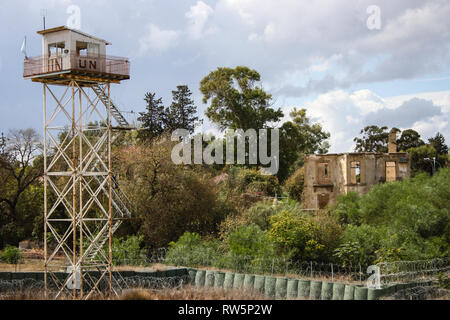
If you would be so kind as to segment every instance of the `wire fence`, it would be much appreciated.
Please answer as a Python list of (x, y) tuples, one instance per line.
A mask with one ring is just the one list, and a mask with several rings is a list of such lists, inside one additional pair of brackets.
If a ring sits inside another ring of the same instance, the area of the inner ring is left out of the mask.
[[(257, 257), (237, 255), (219, 255), (215, 252), (204, 252), (200, 254), (188, 250), (183, 252), (178, 251), (175, 255), (170, 253), (169, 249), (163, 248), (150, 252), (147, 259), (124, 259), (118, 264), (147, 266), (157, 263), (161, 264), (197, 268), (205, 268), (222, 269), (236, 272), (269, 275), (294, 276), (309, 279), (325, 279), (333, 281), (344, 281), (365, 283), (372, 273), (367, 271), (369, 265), (353, 265), (349, 264), (344, 266), (334, 263), (326, 263), (314, 261), (300, 261), (278, 257)], [(378, 263), (381, 284), (388, 285), (396, 283), (426, 282), (436, 280), (440, 277), (449, 278), (450, 272), (450, 261), (447, 257), (443, 259), (437, 259), (413, 261), (402, 261)]]

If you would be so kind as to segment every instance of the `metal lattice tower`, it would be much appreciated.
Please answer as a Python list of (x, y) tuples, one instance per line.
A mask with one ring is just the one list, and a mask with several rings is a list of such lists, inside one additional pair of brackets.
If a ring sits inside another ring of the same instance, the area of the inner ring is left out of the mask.
[[(44, 227), (45, 287), (46, 293), (54, 293), (54, 299), (64, 296), (76, 299), (89, 299), (94, 294), (115, 294), (120, 287), (113, 276), (112, 255), (112, 236), (123, 219), (132, 215), (128, 209), (126, 196), (122, 193), (112, 172), (111, 145), (118, 135), (117, 129), (130, 129), (130, 126), (111, 99), (111, 83), (118, 83), (129, 78), (129, 61), (123, 58), (105, 56), (105, 46), (110, 43), (64, 26), (37, 32), (43, 35), (43, 53), (41, 57), (24, 59), (24, 78), (41, 83), (43, 88), (44, 138)], [(68, 272), (61, 278), (61, 270)]]

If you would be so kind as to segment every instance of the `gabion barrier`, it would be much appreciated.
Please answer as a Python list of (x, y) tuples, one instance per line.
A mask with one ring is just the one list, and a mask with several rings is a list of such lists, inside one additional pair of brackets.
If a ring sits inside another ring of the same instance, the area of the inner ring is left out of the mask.
[(202, 283), (201, 279), (205, 278), (204, 286), (219, 289), (238, 289), (265, 294), (268, 298), (277, 299), (300, 299), (323, 300), (377, 300), (388, 296), (392, 296), (397, 292), (403, 292), (412, 288), (418, 292), (417, 286), (426, 286), (431, 284), (431, 282), (405, 284), (401, 283), (390, 286), (385, 286), (380, 289), (368, 289), (367, 287), (359, 285), (325, 281), (315, 281), (300, 279), (238, 273), (214, 271), (197, 270), (195, 275), (190, 274), (196, 269), (189, 269), (188, 272), (191, 278), (195, 278), (197, 283)]

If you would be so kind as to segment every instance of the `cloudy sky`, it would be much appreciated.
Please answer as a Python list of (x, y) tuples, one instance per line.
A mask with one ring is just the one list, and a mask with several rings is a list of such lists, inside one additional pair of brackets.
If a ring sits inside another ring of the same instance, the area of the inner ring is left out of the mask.
[[(365, 125), (374, 124), (416, 129), (425, 140), (440, 131), (450, 143), (450, 70), (449, 66), (450, 26), (450, 1), (444, 0), (318, 0), (314, 1), (298, 0), (144, 0), (127, 1), (103, 0), (20, 0), (12, 1), (0, 0), (0, 48), (0, 130), (6, 133), (8, 129), (32, 127), (42, 132), (42, 89), (38, 84), (21, 79), (23, 56), (19, 50), (26, 35), (28, 56), (36, 56), (41, 54), (41, 36), (35, 33), (42, 28), (41, 8), (47, 11), (47, 28), (68, 24), (71, 14), (66, 12), (72, 4), (80, 8), (81, 30), (112, 42), (107, 54), (130, 57), (131, 61), (131, 79), (113, 87), (112, 95), (122, 110), (144, 111), (144, 92), (155, 92), (170, 104), (171, 92), (178, 84), (187, 84), (194, 93), (200, 117), (204, 117), (205, 107), (198, 89), (200, 80), (211, 71), (220, 66), (227, 67), (246, 65), (261, 73), (264, 88), (273, 95), (275, 106), (284, 109), (286, 116), (293, 107), (305, 107), (312, 118), (322, 124), (331, 134), (331, 152), (347, 152), (353, 149), (353, 139)], [(215, 130), (214, 125), (205, 121), (203, 131)]]

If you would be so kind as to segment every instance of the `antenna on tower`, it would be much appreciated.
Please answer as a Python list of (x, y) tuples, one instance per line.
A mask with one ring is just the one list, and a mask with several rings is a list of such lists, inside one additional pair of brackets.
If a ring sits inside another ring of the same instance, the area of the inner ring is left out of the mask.
[(41, 17), (42, 15), (43, 21), (43, 30), (47, 29), (46, 28), (46, 23), (47, 9), (41, 9), (40, 12)]

